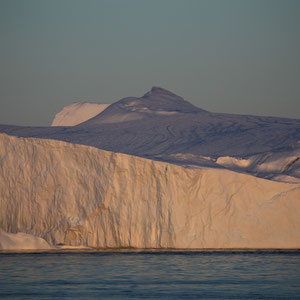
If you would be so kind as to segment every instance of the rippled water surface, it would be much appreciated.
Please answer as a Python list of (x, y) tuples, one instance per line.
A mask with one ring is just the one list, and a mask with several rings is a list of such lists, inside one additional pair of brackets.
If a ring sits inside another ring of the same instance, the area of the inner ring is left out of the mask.
[(148, 252), (142, 251), (140, 252), (73, 252), (41, 253), (0, 253), (0, 297), (12, 299), (50, 299), (57, 298), (80, 299), (97, 299), (156, 298), (181, 299), (185, 298), (210, 299), (291, 299), (300, 298), (300, 251), (248, 251), (204, 252)]

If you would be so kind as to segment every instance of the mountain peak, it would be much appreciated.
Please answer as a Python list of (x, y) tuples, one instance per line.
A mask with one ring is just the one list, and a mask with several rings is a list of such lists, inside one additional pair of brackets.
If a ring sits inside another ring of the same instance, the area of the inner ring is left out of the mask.
[(168, 118), (178, 116), (178, 114), (195, 113), (207, 112), (193, 105), (179, 96), (165, 89), (158, 87), (152, 87), (152, 89), (143, 96), (139, 98), (137, 97), (126, 97), (112, 104), (104, 111), (82, 124), (82, 126), (94, 126), (98, 124), (119, 123), (144, 119), (144, 120), (153, 119), (160, 120), (167, 117)]
[(175, 97), (173, 96), (180, 98), (179, 96), (166, 89), (159, 87), (153, 86), (150, 91), (145, 94), (142, 98), (145, 98), (156, 95), (155, 96), (159, 95), (164, 96), (170, 96)]

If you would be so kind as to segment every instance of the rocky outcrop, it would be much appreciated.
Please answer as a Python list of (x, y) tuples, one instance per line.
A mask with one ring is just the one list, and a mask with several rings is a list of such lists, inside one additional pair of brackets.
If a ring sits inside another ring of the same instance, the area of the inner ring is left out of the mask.
[(8, 233), (22, 232), (42, 238), (52, 244), (83, 245), (100, 248), (105, 247), (170, 248), (300, 248), (300, 185), (272, 181), (224, 169), (204, 168), (189, 169), (180, 166), (129, 155), (100, 150), (92, 147), (45, 139), (21, 138), (0, 134), (0, 228)]

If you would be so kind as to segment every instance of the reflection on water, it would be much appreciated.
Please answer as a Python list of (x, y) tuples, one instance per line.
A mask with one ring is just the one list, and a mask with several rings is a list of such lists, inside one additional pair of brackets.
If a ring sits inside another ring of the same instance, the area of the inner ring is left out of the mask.
[(56, 252), (27, 253), (0, 253), (0, 297), (27, 299), (31, 298), (42, 299), (65, 298), (73, 299), (88, 298), (134, 298), (138, 299), (145, 298), (211, 298), (239, 299), (272, 298), (296, 298), (300, 296), (300, 251), (266, 251), (256, 252), (252, 251), (218, 252), (144, 252), (66, 252)]

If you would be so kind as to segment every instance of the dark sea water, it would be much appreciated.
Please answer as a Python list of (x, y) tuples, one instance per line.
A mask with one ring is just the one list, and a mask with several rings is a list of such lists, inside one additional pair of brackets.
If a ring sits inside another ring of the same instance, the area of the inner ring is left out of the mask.
[(79, 252), (65, 251), (63, 252), (16, 253), (0, 253), (0, 298), (7, 299), (51, 299), (56, 298), (63, 299), (153, 299), (158, 298), (171, 299), (300, 299), (300, 251), (216, 251), (196, 252), (172, 251), (154, 252), (150, 251), (114, 252)]

